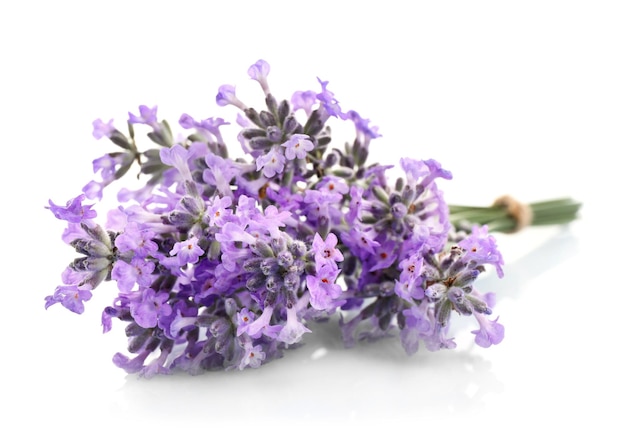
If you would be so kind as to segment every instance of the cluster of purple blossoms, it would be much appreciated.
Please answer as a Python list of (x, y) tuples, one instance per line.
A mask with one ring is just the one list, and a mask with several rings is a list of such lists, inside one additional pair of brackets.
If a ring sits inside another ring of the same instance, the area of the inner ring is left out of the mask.
[[(502, 276), (502, 258), (486, 227), (474, 226), (464, 231), (453, 227), (437, 180), (450, 180), (452, 175), (434, 160), (400, 159), (400, 175), (389, 184), (393, 166), (367, 163), (370, 142), (380, 133), (355, 111), (344, 111), (324, 80), (317, 91), (296, 91), (289, 100), (277, 100), (269, 89), (269, 64), (259, 59), (247, 72), (262, 87), (266, 109), (260, 110), (245, 105), (231, 85), (220, 86), (216, 99), (218, 105), (238, 108), (237, 122), (241, 127), (238, 138), (245, 157), (231, 158), (219, 127), (229, 124), (221, 118), (198, 119), (183, 113), (178, 123), (188, 134), (176, 140), (167, 122), (157, 118), (157, 107), (140, 106), (138, 115), (129, 112), (127, 136), (115, 127), (112, 121), (95, 120), (92, 128), (95, 139), (108, 138), (120, 149), (95, 160), (93, 166), (99, 178), (85, 185), (80, 194), (62, 206), (49, 202), (48, 210), (68, 224), (61, 238), (80, 255), (61, 274), (62, 283), (46, 300), (46, 308), (59, 303), (75, 313), (82, 313), (94, 290), (105, 281), (115, 281), (118, 295), (102, 313), (102, 326), (106, 333), (116, 320), (126, 324), (127, 353), (117, 353), (112, 361), (127, 371), (148, 377), (181, 369), (193, 374), (212, 369), (241, 369), (258, 366), (283, 355), (284, 350), (299, 344), (314, 322), (338, 316), (345, 344), (397, 335), (408, 355), (416, 352), (421, 341), (429, 351), (456, 346), (448, 326), (455, 316), (472, 316), (476, 318), (475, 343), (486, 348), (503, 340), (504, 328), (491, 316), (495, 296), (478, 292), (472, 285), (489, 264)], [(94, 207), (108, 185), (136, 167), (145, 180), (138, 190), (122, 189), (118, 195), (119, 204), (100, 221)], [(333, 147), (328, 124), (332, 119), (352, 123), (357, 135), (342, 149)], [(140, 152), (135, 139), (134, 125), (146, 125), (153, 147)]]

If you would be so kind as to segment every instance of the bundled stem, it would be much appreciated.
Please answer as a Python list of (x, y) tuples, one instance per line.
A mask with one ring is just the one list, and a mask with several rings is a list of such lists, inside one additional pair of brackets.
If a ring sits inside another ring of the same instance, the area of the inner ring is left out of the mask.
[[(556, 199), (541, 201), (519, 206), (513, 211), (510, 205), (496, 203), (491, 206), (473, 206), (449, 205), (451, 223), (458, 229), (463, 229), (469, 224), (487, 225), (490, 232), (499, 232), (510, 233), (515, 232), (526, 226), (536, 226), (559, 225), (569, 223), (577, 218), (581, 203), (569, 198)], [(525, 222), (522, 213), (528, 216)]]

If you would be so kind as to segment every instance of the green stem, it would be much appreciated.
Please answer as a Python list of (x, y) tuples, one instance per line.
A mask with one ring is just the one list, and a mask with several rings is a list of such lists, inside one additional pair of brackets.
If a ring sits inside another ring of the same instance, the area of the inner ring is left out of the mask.
[[(450, 205), (450, 222), (458, 229), (465, 229), (468, 223), (472, 225), (488, 225), (490, 232), (513, 232), (517, 225), (517, 221), (504, 206), (490, 206), (486, 207), (476, 206)], [(533, 214), (529, 226), (562, 225), (577, 219), (581, 203), (569, 198), (548, 200), (531, 203), (527, 205)]]

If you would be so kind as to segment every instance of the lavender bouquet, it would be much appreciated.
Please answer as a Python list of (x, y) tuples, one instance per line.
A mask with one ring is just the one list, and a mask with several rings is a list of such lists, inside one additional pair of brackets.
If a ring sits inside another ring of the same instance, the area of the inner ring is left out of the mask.
[[(474, 317), (476, 344), (485, 348), (503, 341), (504, 329), (493, 312), (495, 294), (478, 292), (473, 282), (490, 267), (502, 278), (503, 259), (491, 232), (513, 232), (527, 225), (562, 224), (574, 219), (580, 205), (569, 198), (524, 205), (506, 196), (490, 207), (448, 206), (436, 183), (453, 178), (436, 160), (399, 159), (399, 166), (368, 163), (369, 144), (380, 135), (376, 127), (354, 110), (344, 111), (325, 81), (319, 80), (319, 91), (296, 91), (288, 101), (273, 97), (268, 81), (269, 64), (261, 59), (250, 67), (247, 74), (261, 86), (267, 108), (259, 111), (244, 104), (229, 84), (218, 88), (217, 105), (237, 107), (241, 156), (230, 156), (220, 127), (229, 124), (222, 118), (197, 119), (184, 113), (178, 122), (185, 136), (175, 136), (168, 123), (157, 118), (157, 107), (140, 106), (138, 114), (129, 113), (127, 133), (100, 119), (92, 124), (95, 139), (107, 138), (118, 148), (92, 162), (97, 179), (85, 185), (79, 195), (60, 206), (50, 201), (47, 209), (68, 224), (61, 238), (80, 255), (62, 272), (61, 283), (45, 300), (45, 308), (59, 304), (79, 315), (102, 282), (114, 281), (118, 294), (102, 312), (102, 326), (105, 333), (118, 321), (124, 323), (128, 342), (127, 353), (114, 354), (113, 363), (122, 369), (148, 377), (182, 370), (194, 375), (206, 370), (255, 368), (283, 355), (287, 349), (298, 345), (313, 323), (337, 317), (345, 346), (389, 336), (398, 337), (407, 354), (414, 354), (421, 345), (431, 351), (456, 347), (449, 325), (462, 316)], [(119, 205), (109, 210), (104, 221), (97, 221), (96, 203), (102, 199), (105, 188), (134, 170), (142, 180), (139, 189), (118, 191)], [(330, 122), (346, 122), (354, 126), (355, 140), (338, 149), (331, 140)], [(141, 151), (135, 135), (135, 127), (143, 124), (152, 145)]]

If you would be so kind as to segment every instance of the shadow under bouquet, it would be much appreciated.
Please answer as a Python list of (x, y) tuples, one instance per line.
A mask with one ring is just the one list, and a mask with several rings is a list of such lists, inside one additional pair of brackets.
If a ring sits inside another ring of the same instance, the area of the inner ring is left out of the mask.
[[(126, 371), (147, 377), (181, 370), (195, 375), (206, 370), (255, 368), (284, 354), (285, 349), (299, 345), (312, 323), (337, 317), (344, 345), (391, 336), (398, 337), (407, 354), (414, 354), (421, 345), (431, 351), (456, 347), (449, 325), (461, 316), (474, 317), (476, 344), (485, 348), (502, 342), (505, 330), (494, 313), (495, 294), (478, 292), (473, 283), (490, 267), (502, 278), (503, 259), (491, 232), (514, 232), (528, 225), (563, 224), (576, 218), (579, 204), (568, 198), (525, 205), (505, 196), (489, 207), (448, 206), (437, 183), (453, 176), (434, 159), (399, 158), (399, 167), (367, 162), (370, 143), (379, 136), (377, 128), (353, 110), (345, 111), (322, 79), (318, 91), (297, 91), (286, 101), (273, 96), (268, 82), (269, 64), (261, 59), (249, 67), (248, 74), (263, 89), (266, 109), (259, 110), (246, 106), (230, 84), (219, 87), (216, 104), (238, 108), (240, 156), (230, 156), (221, 127), (228, 124), (223, 118), (198, 119), (183, 113), (178, 123), (185, 136), (175, 136), (168, 123), (157, 118), (157, 107), (140, 106), (137, 114), (129, 113), (125, 134), (110, 121), (94, 120), (93, 137), (109, 139), (117, 148), (92, 162), (97, 178), (84, 186), (81, 193), (62, 206), (49, 201), (47, 208), (67, 225), (61, 238), (80, 255), (62, 272), (61, 283), (45, 300), (45, 308), (59, 304), (79, 315), (100, 284), (113, 281), (118, 293), (102, 313), (102, 326), (105, 333), (118, 321), (126, 325), (127, 352), (114, 354), (113, 363)], [(119, 205), (109, 210), (101, 221), (95, 208), (107, 186), (135, 170), (142, 186), (132, 190), (124, 188), (117, 194)], [(332, 121), (354, 126), (355, 140), (338, 148), (330, 137)], [(134, 132), (137, 124), (146, 129), (150, 147), (141, 151)]]

